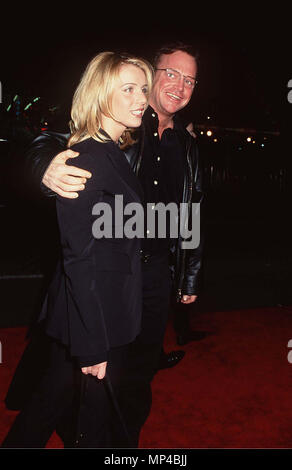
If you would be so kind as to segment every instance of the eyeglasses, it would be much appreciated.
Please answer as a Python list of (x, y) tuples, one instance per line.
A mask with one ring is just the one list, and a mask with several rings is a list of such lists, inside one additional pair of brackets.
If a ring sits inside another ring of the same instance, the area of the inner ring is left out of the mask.
[(178, 82), (182, 76), (184, 78), (184, 82), (186, 87), (192, 89), (193, 89), (198, 82), (198, 80), (193, 77), (183, 75), (182, 73), (176, 70), (169, 68), (158, 68), (155, 70), (160, 70), (165, 72), (169, 81)]

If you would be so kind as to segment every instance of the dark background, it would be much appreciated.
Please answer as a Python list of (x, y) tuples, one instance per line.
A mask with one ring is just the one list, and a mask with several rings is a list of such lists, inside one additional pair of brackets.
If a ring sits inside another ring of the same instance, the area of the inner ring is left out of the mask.
[(91, 58), (99, 52), (105, 50), (113, 50), (126, 51), (143, 56), (151, 61), (156, 50), (160, 45), (177, 40), (193, 44), (199, 52), (199, 85), (196, 91), (189, 110), (195, 120), (200, 122), (206, 114), (211, 114), (219, 125), (247, 126), (260, 129), (279, 127), (283, 120), (283, 111), (285, 107), (287, 82), (290, 78), (289, 42), (288, 31), (284, 26), (275, 33), (277, 23), (267, 23), (263, 17), (259, 19), (256, 27), (252, 17), (245, 20), (235, 19), (229, 23), (229, 30), (223, 23), (221, 28), (214, 29), (211, 24), (203, 33), (197, 26), (198, 20), (190, 18), (181, 26), (182, 20), (172, 23), (152, 20), (140, 22), (139, 26), (131, 20), (122, 20), (120, 25), (116, 20), (105, 20), (101, 25), (97, 20), (94, 26), (90, 24), (82, 29), (65, 22), (55, 24), (55, 18), (42, 26), (31, 19), (29, 25), (16, 27), (2, 38), (1, 61), (1, 77), (4, 93), (17, 93), (29, 96), (41, 96), (52, 104), (57, 103), (69, 109), (73, 93), (84, 69)]
[[(206, 241), (203, 290), (198, 307), (204, 311), (274, 305), (291, 305), (291, 251), (290, 243), (291, 159), (290, 131), (292, 108), (287, 99), (287, 84), (292, 75), (288, 17), (285, 9), (267, 11), (267, 7), (256, 13), (252, 7), (245, 6), (237, 10), (215, 11), (213, 5), (203, 14), (186, 4), (166, 5), (161, 12), (147, 4), (122, 4), (118, 13), (114, 4), (107, 14), (98, 9), (92, 12), (87, 4), (65, 16), (42, 4), (30, 15), (23, 16), (19, 9), (6, 15), (5, 27), (1, 33), (1, 64), (0, 79), (2, 84), (1, 125), (2, 138), (8, 139), (1, 146), (1, 188), (0, 281), (1, 307), (0, 326), (12, 326), (29, 323), (37, 311), (54, 263), (56, 251), (53, 201), (45, 199), (32, 187), (25, 164), (25, 153), (28, 142), (45, 126), (54, 130), (66, 130), (72, 95), (86, 65), (95, 54), (104, 50), (126, 51), (143, 56), (151, 61), (155, 51), (160, 45), (177, 40), (195, 45), (199, 54), (199, 82), (189, 107), (181, 114), (185, 122), (193, 121), (204, 166), (207, 196), (205, 206)], [(35, 97), (41, 98), (25, 115), (33, 124), (25, 134), (19, 132), (19, 118), (14, 120), (12, 111), (8, 120), (6, 108), (16, 94), (20, 95), (20, 109)], [(206, 128), (212, 128), (219, 145), (205, 135)], [(246, 138), (252, 134), (255, 144), (247, 144)]]

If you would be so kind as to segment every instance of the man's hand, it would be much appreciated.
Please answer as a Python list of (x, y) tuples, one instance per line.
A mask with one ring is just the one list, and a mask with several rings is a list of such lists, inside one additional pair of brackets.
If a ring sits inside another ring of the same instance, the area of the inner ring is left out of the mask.
[(99, 379), (103, 379), (105, 376), (106, 372), (107, 362), (103, 362), (92, 366), (86, 367), (84, 367), (81, 369), (83, 374), (88, 375), (86, 374), (90, 374), (98, 378)]
[(181, 303), (188, 304), (192, 303), (196, 301), (197, 297), (196, 295), (188, 296), (190, 295), (183, 295), (181, 299)]
[(42, 183), (60, 196), (68, 198), (74, 198), (78, 197), (77, 191), (80, 191), (84, 189), (88, 178), (92, 176), (90, 172), (73, 166), (66, 165), (67, 158), (75, 158), (80, 154), (69, 149), (56, 155), (47, 169), (42, 179)]

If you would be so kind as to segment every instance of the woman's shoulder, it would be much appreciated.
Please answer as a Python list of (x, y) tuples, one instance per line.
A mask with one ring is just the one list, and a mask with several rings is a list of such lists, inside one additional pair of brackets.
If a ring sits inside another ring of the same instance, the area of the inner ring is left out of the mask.
[(104, 150), (104, 143), (96, 140), (91, 137), (90, 137), (75, 144), (71, 147), (70, 148), (74, 151), (82, 153), (87, 153), (87, 152), (95, 150), (96, 151), (100, 150), (102, 153)]
[(105, 155), (107, 151), (107, 144), (102, 142), (100, 142), (90, 137), (84, 140), (73, 145), (70, 149), (77, 152), (82, 156), (83, 155), (93, 155), (91, 156), (100, 155)]
[(105, 161), (104, 157), (106, 156), (107, 151), (105, 143), (99, 142), (93, 138), (89, 138), (84, 140), (73, 145), (70, 149), (80, 154), (77, 157), (68, 159), (67, 163), (72, 166), (77, 166), (86, 169), (90, 170), (90, 168), (102, 165)]

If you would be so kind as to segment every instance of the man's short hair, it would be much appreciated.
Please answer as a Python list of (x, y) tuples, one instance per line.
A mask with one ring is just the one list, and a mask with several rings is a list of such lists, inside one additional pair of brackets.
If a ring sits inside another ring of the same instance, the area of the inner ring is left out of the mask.
[(153, 62), (154, 68), (156, 68), (162, 55), (168, 55), (178, 51), (182, 51), (185, 52), (194, 58), (198, 64), (199, 55), (198, 52), (193, 46), (188, 44), (184, 44), (183, 42), (177, 41), (177, 42), (166, 44), (159, 48), (155, 54)]

